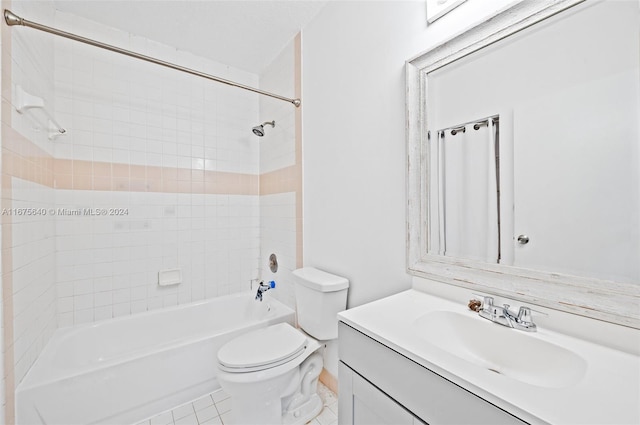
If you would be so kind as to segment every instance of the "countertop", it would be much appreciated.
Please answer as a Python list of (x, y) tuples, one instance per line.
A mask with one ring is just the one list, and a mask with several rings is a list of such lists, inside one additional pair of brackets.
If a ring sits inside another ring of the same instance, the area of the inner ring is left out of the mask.
[[(492, 326), (500, 326), (480, 317), (464, 305), (410, 288), (410, 290), (339, 313), (339, 320), (414, 361), (529, 423), (571, 424), (640, 424), (640, 357), (635, 355), (540, 327), (533, 333), (526, 333), (529, 337), (541, 339), (573, 351), (586, 361), (587, 367), (581, 378), (576, 382), (564, 387), (544, 387), (522, 382), (504, 375), (500, 375), (444, 351), (416, 332), (414, 322), (427, 313), (435, 311), (450, 311), (469, 316), (473, 320), (480, 320)], [(591, 319), (584, 318), (586, 327)], [(522, 331), (504, 328), (517, 333)]]

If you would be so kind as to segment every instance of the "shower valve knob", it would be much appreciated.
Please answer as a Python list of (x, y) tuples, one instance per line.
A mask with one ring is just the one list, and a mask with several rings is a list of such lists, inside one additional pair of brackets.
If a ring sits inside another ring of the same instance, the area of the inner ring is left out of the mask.
[(278, 269), (278, 264), (276, 255), (272, 253), (269, 258), (269, 267), (272, 273), (276, 273)]

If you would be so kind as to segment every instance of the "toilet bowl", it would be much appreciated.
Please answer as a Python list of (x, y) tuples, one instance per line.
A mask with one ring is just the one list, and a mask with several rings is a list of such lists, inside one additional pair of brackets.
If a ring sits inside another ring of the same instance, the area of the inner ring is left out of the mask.
[(317, 381), (323, 365), (319, 342), (286, 323), (282, 323), (245, 333), (222, 347), (218, 354), (219, 380), (225, 391), (232, 396), (232, 418), (236, 424), (304, 424), (318, 414), (322, 408), (322, 402), (316, 392)]
[[(280, 323), (245, 333), (225, 344), (218, 352), (218, 380), (222, 387), (232, 398), (231, 423), (241, 425), (300, 425), (305, 424), (319, 414), (324, 405), (317, 392), (317, 382), (323, 367), (322, 349), (323, 344), (314, 338), (332, 339), (337, 337), (337, 313), (346, 309), (347, 279), (311, 268), (304, 268), (293, 271), (296, 293), (296, 302), (301, 329), (297, 329), (287, 323)], [(312, 336), (306, 334), (303, 330), (308, 331)], [(306, 329), (304, 323), (309, 323)]]

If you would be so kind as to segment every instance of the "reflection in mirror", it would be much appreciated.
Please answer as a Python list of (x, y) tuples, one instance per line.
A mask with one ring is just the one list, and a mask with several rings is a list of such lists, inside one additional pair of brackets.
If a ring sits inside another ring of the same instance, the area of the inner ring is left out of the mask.
[(432, 167), (429, 209), (430, 225), (429, 252), (460, 258), (499, 263), (501, 258), (500, 224), (499, 147), (499, 116), (494, 116), (436, 131), (436, 140), (429, 138), (428, 153), (432, 161)]
[[(640, 81), (639, 72), (638, 3), (634, 1), (585, 2), (427, 74), (426, 119), (429, 134), (427, 184), (427, 250), (429, 254), (627, 283), (640, 283), (640, 203), (638, 131)], [(474, 125), (484, 120), (489, 124), (474, 130)]]
[[(413, 275), (487, 293), (640, 329), (640, 151), (639, 147), (640, 83), (640, 4), (635, 0), (540, 0), (518, 2), (459, 35), (407, 62), (407, 270)], [(488, 126), (471, 130), (475, 123), (494, 116), (500, 118), (493, 134)]]

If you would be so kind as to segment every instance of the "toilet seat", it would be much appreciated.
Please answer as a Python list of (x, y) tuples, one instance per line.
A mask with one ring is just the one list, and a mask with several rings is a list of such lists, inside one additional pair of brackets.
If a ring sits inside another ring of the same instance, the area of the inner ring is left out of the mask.
[(275, 367), (286, 363), (300, 356), (306, 349), (308, 342), (307, 337), (287, 323), (280, 323), (243, 334), (224, 345), (218, 352), (218, 358), (219, 366), (222, 370), (233, 373), (255, 372)]

